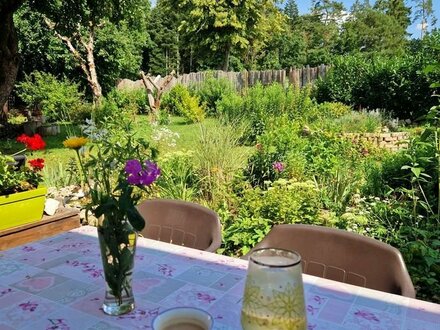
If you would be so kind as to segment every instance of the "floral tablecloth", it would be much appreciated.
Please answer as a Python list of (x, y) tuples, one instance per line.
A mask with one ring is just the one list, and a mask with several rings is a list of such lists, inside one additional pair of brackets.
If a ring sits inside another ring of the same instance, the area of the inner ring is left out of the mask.
[[(151, 329), (151, 320), (159, 313), (168, 308), (178, 306), (193, 306), (207, 310), (214, 318), (214, 329), (240, 329), (240, 310), (247, 265), (246, 261), (146, 239), (139, 239), (134, 276), (134, 289), (136, 300), (136, 308), (132, 313), (120, 316), (108, 316), (102, 312), (101, 307), (104, 291), (104, 282), (96, 231), (94, 227), (85, 226), (54, 237), (5, 251), (0, 251), (0, 329), (63, 329)], [(440, 329), (440, 305), (380, 292), (304, 275), (309, 329), (412, 329)]]

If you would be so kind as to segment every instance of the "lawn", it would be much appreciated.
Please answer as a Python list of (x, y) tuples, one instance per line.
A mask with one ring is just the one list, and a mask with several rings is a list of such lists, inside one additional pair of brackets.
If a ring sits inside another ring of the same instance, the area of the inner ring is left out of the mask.
[[(63, 142), (69, 135), (80, 135), (81, 133), (78, 127), (70, 125), (61, 125), (61, 134), (54, 136), (50, 136), (44, 137), (46, 144), (45, 150), (33, 152), (31, 155), (28, 151), (27, 158), (45, 158), (46, 168), (44, 172), (46, 176), (52, 176), (59, 172), (60, 167), (64, 168), (75, 156), (72, 150), (64, 148)], [(212, 118), (207, 118), (201, 123), (188, 123), (183, 117), (173, 116), (171, 119), (170, 124), (166, 126), (173, 132), (179, 133), (179, 137), (176, 142), (176, 146), (172, 148), (161, 148), (161, 155), (178, 150), (194, 150), (200, 138), (201, 127), (205, 127), (208, 130), (219, 124), (218, 119)], [(149, 121), (149, 116), (145, 115), (137, 115), (133, 124), (137, 137), (142, 137), (150, 142), (153, 128)], [(8, 140), (0, 140), (0, 152), (7, 154), (12, 154), (22, 149), (22, 144), (10, 139)], [(244, 147), (237, 147), (245, 152), (250, 148)]]

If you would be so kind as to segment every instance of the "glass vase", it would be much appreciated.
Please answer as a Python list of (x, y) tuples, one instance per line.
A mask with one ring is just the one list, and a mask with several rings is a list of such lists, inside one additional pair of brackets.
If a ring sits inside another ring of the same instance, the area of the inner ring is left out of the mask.
[(102, 308), (105, 313), (111, 315), (119, 315), (127, 313), (133, 310), (135, 306), (134, 297), (132, 287), (132, 279), (135, 253), (136, 249), (137, 233), (127, 219), (120, 220), (110, 218), (107, 216), (98, 228), (98, 234), (104, 273), (106, 284), (106, 291), (104, 301)]

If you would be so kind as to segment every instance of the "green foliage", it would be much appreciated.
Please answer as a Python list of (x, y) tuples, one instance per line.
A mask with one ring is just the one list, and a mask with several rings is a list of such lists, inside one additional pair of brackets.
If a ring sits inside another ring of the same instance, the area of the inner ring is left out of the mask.
[(141, 67), (143, 47), (145, 46), (148, 36), (145, 32), (137, 31), (124, 20), (115, 24), (107, 22), (97, 31), (95, 46), (95, 60), (100, 83), (104, 93), (111, 92), (114, 87), (117, 80), (121, 78), (138, 79), (138, 73)]
[(190, 152), (175, 152), (177, 153), (170, 154), (160, 161), (161, 175), (157, 182), (157, 186), (159, 189), (159, 195), (163, 198), (176, 199), (180, 200), (193, 201), (200, 195), (201, 184), (201, 180), (197, 174), (193, 159), (193, 154)]
[[(285, 117), (273, 121), (269, 129), (259, 137), (254, 153), (249, 157), (247, 166), (244, 171), (244, 178), (253, 186), (257, 186), (264, 187), (266, 181), (273, 181), (281, 177), (289, 177), (290, 169), (297, 175), (298, 173), (292, 169), (291, 165), (298, 167), (304, 164), (299, 154), (294, 152), (296, 148), (299, 149), (302, 144), (298, 136), (299, 129), (297, 124), (291, 122)], [(285, 168), (281, 171), (277, 170), (274, 166), (276, 162), (281, 162)], [(296, 157), (292, 157), (294, 153)]]
[(245, 114), (242, 111), (244, 104), (244, 99), (237, 93), (233, 91), (229, 91), (231, 92), (223, 94), (222, 98), (216, 102), (216, 111), (218, 114), (219, 120), (225, 123), (232, 123), (240, 121), (244, 118)]
[(201, 103), (206, 105), (206, 111), (208, 115), (216, 115), (216, 103), (220, 100), (224, 98), (224, 95), (229, 95), (233, 93), (233, 87), (229, 80), (225, 79), (219, 79), (212, 77), (207, 79), (196, 89), (195, 93), (199, 98)]
[(128, 90), (124, 90), (112, 89), (107, 96), (107, 100), (115, 103), (117, 107), (124, 111), (125, 110), (135, 114), (147, 113), (149, 111), (149, 107), (146, 92), (142, 89)]
[(199, 104), (199, 99), (195, 96), (191, 96), (188, 90), (185, 86), (178, 84), (162, 97), (161, 106), (161, 110), (165, 111), (171, 114), (177, 114), (181, 115), (186, 118), (190, 122), (199, 122), (203, 121), (205, 114), (204, 110)]
[(314, 123), (312, 127), (318, 127), (327, 131), (335, 132), (340, 133), (380, 133), (383, 126), (384, 122), (382, 115), (379, 111), (364, 111), (356, 112), (352, 111), (354, 112), (349, 112), (344, 115), (332, 120), (326, 120)]
[(275, 83), (268, 86), (264, 86), (260, 82), (246, 91), (241, 101), (233, 94), (225, 94), (223, 98), (218, 102), (218, 110), (220, 114), (225, 114), (228, 121), (233, 121), (243, 119), (247, 121), (249, 125), (244, 137), (245, 140), (252, 143), (256, 141), (258, 136), (263, 133), (274, 118), (285, 115), (290, 119), (306, 120), (308, 117), (317, 117), (317, 109), (315, 104), (310, 97), (311, 90), (308, 88), (299, 89), (290, 87), (286, 88), (279, 84)]
[(194, 156), (194, 161), (201, 180), (201, 193), (204, 199), (215, 206), (227, 196), (228, 196), (231, 189), (231, 184), (234, 177), (242, 167), (245, 160), (245, 154), (237, 154), (237, 149), (243, 131), (243, 127), (228, 125), (229, 126), (217, 125), (208, 130), (203, 126), (200, 127), (199, 139), (195, 149), (197, 151)]
[(318, 110), (320, 114), (324, 117), (329, 118), (339, 118), (346, 115), (350, 114), (352, 111), (351, 107), (340, 102), (323, 102), (318, 105)]
[(80, 173), (78, 173), (76, 163), (72, 157), (65, 166), (62, 162), (58, 162), (56, 166), (48, 167), (44, 167), (43, 170), (44, 184), (48, 187), (54, 187), (60, 189), (68, 186), (73, 184), (77, 184), (80, 182), (76, 179), (79, 177)]
[(24, 173), (20, 171), (15, 171), (12, 164), (14, 164), (14, 159), (10, 156), (4, 155), (0, 152), (0, 195), (3, 195), (16, 192), (17, 186), (19, 189), (24, 178)]
[(318, 82), (316, 94), (318, 101), (338, 101), (356, 107), (374, 109), (384, 109), (389, 113), (400, 118), (409, 118), (413, 120), (419, 118), (426, 113), (427, 109), (434, 105), (434, 101), (431, 97), (430, 80), (428, 75), (419, 70), (424, 66), (424, 59), (420, 56), (409, 56), (409, 55), (390, 59), (378, 57), (371, 59), (358, 56), (346, 56), (338, 58), (334, 63), (330, 72), (323, 80)]
[(40, 108), (46, 117), (47, 121), (52, 122), (65, 120), (69, 119), (71, 109), (80, 106), (83, 95), (82, 93), (78, 91), (78, 85), (67, 80), (68, 79), (59, 80), (54, 76), (48, 73), (35, 71), (25, 78), (25, 80), (18, 85), (18, 94), (31, 108)]
[(73, 81), (78, 81), (75, 76), (74, 66), (75, 67), (74, 61), (70, 55), (68, 50), (65, 46), (44, 23), (42, 14), (30, 8), (29, 4), (26, 0), (14, 15), (15, 26), (17, 31), (21, 61), (19, 69), (18, 80), (22, 80), (33, 71), (38, 71), (55, 74), (56, 76), (61, 75), (68, 77)]
[(369, 8), (366, 8), (355, 12), (349, 20), (343, 24), (341, 35), (341, 47), (344, 52), (351, 52), (356, 53), (360, 52), (373, 55), (378, 54), (384, 54), (388, 56), (397, 55), (402, 55), (406, 41), (406, 28), (394, 17), (383, 12)]
[(151, 16), (149, 23), (148, 31), (150, 35), (151, 41), (148, 46), (149, 54), (148, 68), (150, 72), (164, 76), (170, 73), (171, 71), (180, 72), (180, 58), (181, 46), (179, 42), (178, 24), (181, 20), (179, 16), (181, 14), (173, 8), (168, 8), (167, 1), (158, 0), (155, 7), (152, 9)]
[(424, 300), (429, 300), (436, 303), (440, 303), (440, 266), (439, 262), (440, 258), (440, 231), (437, 224), (432, 224), (417, 228), (404, 226), (400, 231), (400, 241), (394, 243), (400, 250), (403, 256), (412, 280), (417, 292), (417, 297)]
[(226, 220), (224, 234), (225, 248), (228, 254), (237, 255), (241, 255), (246, 253), (265, 236), (273, 225), (287, 223), (303, 223), (314, 224), (319, 223), (318, 213), (320, 206), (318, 195), (315, 185), (311, 182), (297, 182), (294, 180), (289, 180), (280, 179), (269, 185), (265, 191), (259, 188), (248, 189), (244, 190), (236, 206), (236, 214), (229, 216)]

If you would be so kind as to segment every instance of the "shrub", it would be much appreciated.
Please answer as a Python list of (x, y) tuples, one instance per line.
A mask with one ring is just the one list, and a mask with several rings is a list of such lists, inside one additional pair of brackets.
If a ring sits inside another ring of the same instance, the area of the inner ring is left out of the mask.
[(244, 171), (244, 178), (253, 186), (257, 186), (264, 187), (266, 181), (273, 181), (279, 178), (288, 178), (290, 173), (291, 165), (298, 165), (301, 156), (296, 153), (296, 157), (290, 157), (294, 150), (299, 149), (300, 140), (298, 136), (298, 124), (291, 122), (285, 115), (284, 117), (273, 119), (269, 124), (270, 128), (258, 138), (254, 153), (249, 157), (247, 166)]
[(30, 106), (34, 108), (41, 108), (42, 113), (45, 115), (47, 121), (50, 122), (69, 120), (71, 110), (81, 105), (83, 94), (79, 90), (79, 85), (71, 82), (67, 79), (59, 80), (54, 76), (48, 73), (33, 71), (30, 75), (26, 76), (24, 81), (18, 84), (18, 96)]
[(430, 107), (434, 105), (434, 101), (430, 96), (432, 92), (429, 87), (430, 76), (420, 71), (425, 65), (423, 56), (410, 54), (406, 56), (389, 58), (376, 57), (371, 60), (360, 56), (344, 56), (337, 59), (334, 63), (331, 70), (323, 80), (317, 82), (316, 96), (319, 102), (328, 101), (338, 101), (351, 106), (373, 109), (383, 109), (400, 118), (416, 119), (425, 114)]
[(216, 104), (217, 102), (222, 99), (225, 94), (229, 95), (233, 93), (234, 91), (233, 87), (229, 80), (222, 78), (212, 78), (214, 77), (206, 79), (194, 93), (199, 97), (201, 103), (205, 104), (206, 108), (207, 114), (212, 115), (217, 115)]
[(78, 124), (83, 124), (85, 120), (94, 117), (94, 105), (86, 102), (81, 104), (76, 107), (71, 109), (70, 114), (70, 119), (73, 123)]
[(149, 111), (148, 101), (146, 92), (142, 89), (128, 90), (124, 90), (112, 89), (107, 96), (107, 100), (111, 100), (113, 102), (121, 109), (126, 109), (131, 112), (137, 114), (141, 113), (145, 113)]
[(191, 96), (188, 90), (185, 86), (179, 84), (173, 87), (170, 92), (167, 93), (163, 96), (161, 104), (161, 110), (165, 111), (171, 114), (180, 115), (184, 117), (190, 122), (201, 122), (204, 118), (205, 114), (203, 108), (199, 104), (199, 100), (196, 96)]
[(312, 224), (320, 222), (318, 215), (320, 205), (317, 191), (315, 185), (311, 182), (297, 182), (294, 180), (289, 180), (280, 179), (269, 185), (265, 191), (259, 187), (244, 190), (242, 195), (237, 201), (237, 210), (235, 216), (230, 215), (225, 221), (224, 228), (225, 253), (233, 255), (241, 255), (246, 253), (267, 234), (271, 227), (277, 224), (300, 223)]
[(340, 102), (325, 102), (318, 105), (318, 110), (321, 116), (325, 118), (338, 118), (342, 117), (351, 113), (352, 111), (351, 107)]
[(218, 115), (220, 121), (225, 124), (236, 123), (244, 119), (245, 115), (243, 110), (244, 106), (244, 99), (236, 92), (231, 91), (223, 94), (221, 99), (218, 100), (216, 104), (216, 111)]

